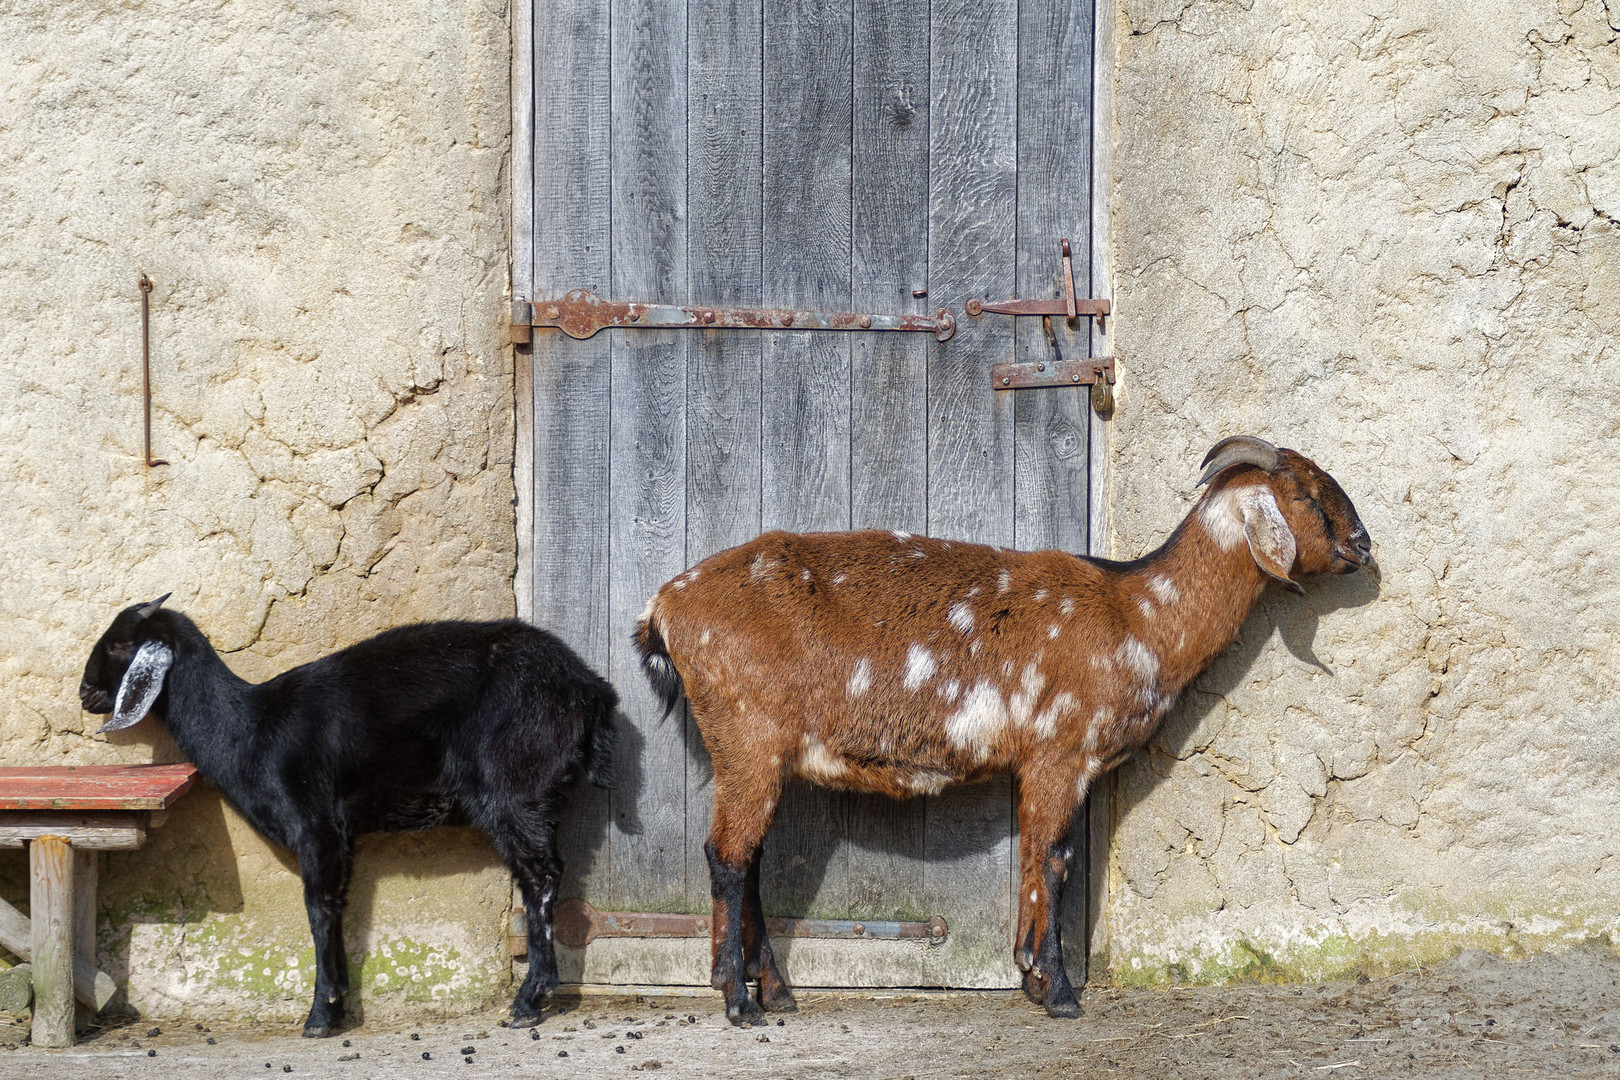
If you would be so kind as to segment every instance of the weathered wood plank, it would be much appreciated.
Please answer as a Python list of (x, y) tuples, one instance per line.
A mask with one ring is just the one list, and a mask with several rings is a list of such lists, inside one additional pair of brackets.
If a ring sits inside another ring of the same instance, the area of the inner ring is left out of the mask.
[(197, 777), (196, 769), (188, 764), (161, 765), (59, 766), (0, 767), (0, 810), (162, 810), (191, 788)]
[[(536, 623), (558, 633), (601, 673), (608, 671), (608, 467), (610, 343), (605, 335), (581, 343), (551, 331), (536, 331), (531, 349), (533, 420), (533, 482), (532, 617)], [(610, 283), (609, 11), (594, 0), (557, 0), (534, 8), (534, 84), (533, 263), (528, 272), (536, 298), (559, 296), (576, 287), (607, 294)], [(559, 847), (566, 864), (563, 895), (605, 896), (609, 887), (608, 794), (587, 785), (578, 785), (560, 822)]]
[[(692, 0), (689, 4), (688, 65), (688, 268), (689, 294), (694, 302), (756, 305), (761, 295), (762, 225), (761, 37), (763, 24), (763, 0)], [(762, 335), (749, 331), (705, 331), (687, 335), (688, 363), (687, 517), (686, 560), (689, 566), (714, 553), (753, 538), (760, 530), (760, 436)], [(701, 749), (701, 736), (686, 714), (686, 907), (697, 912), (710, 907), (707, 863), (702, 850), (712, 817), (712, 769)]]
[[(664, 721), (629, 640), (635, 622), (658, 587), (685, 567), (686, 342), (680, 331), (637, 332), (612, 335), (610, 528), (611, 558), (609, 676), (623, 697), (629, 744), (638, 751), (639, 767), (626, 769), (613, 793), (612, 904), (636, 910), (680, 910), (686, 900), (685, 749), (683, 724)], [(684, 304), (686, 298), (686, 8), (653, 0), (612, 0), (613, 297)]]
[[(77, 1000), (96, 1011), (103, 1009), (117, 991), (117, 985), (110, 976), (95, 967), (94, 957), (76, 956), (74, 962), (74, 994)], [(31, 920), (8, 903), (0, 899), (0, 945), (26, 962), (33, 956)]]
[[(772, 7), (764, 28), (763, 259), (762, 302), (769, 305), (848, 310), (850, 296), (851, 81), (851, 8), (849, 0), (790, 0)], [(850, 342), (844, 335), (770, 332), (762, 362), (765, 393), (762, 404), (762, 528), (800, 531), (848, 528), (850, 510)], [(763, 857), (762, 890), (766, 914), (842, 917), (850, 904), (847, 882), (847, 797), (794, 782), (787, 788)]]
[[(929, 28), (927, 0), (854, 0), (851, 309), (929, 314), (939, 305), (911, 293), (926, 290), (928, 237)], [(927, 530), (926, 339), (911, 334), (861, 334), (853, 342), (851, 381), (851, 528), (894, 528), (920, 534)], [(895, 801), (876, 796), (849, 796), (845, 802), (849, 817), (847, 916), (857, 918), (926, 919), (924, 887), (925, 799)], [(885, 983), (897, 974), (862, 967), (864, 973)], [(918, 955), (937, 959), (937, 950)]]
[[(1076, 295), (1090, 296), (1092, 5), (1065, 0), (1019, 0), (1018, 296), (1063, 296), (1059, 240), (1071, 239)], [(1091, 412), (1088, 387), (1015, 391), (1015, 545), (1024, 549), (1053, 547), (1076, 553), (1089, 552)], [(1079, 984), (1086, 973), (1088, 829), (1082, 812), (1070, 833), (1080, 874), (1065, 891), (1061, 926), (1070, 974)], [(1015, 319), (1015, 358), (1021, 362), (1090, 355), (1091, 319), (1080, 319), (1072, 330), (1061, 317), (1049, 320), (1051, 338), (1038, 319)]]
[(73, 850), (66, 840), (48, 836), (33, 841), (29, 846), (31, 886), (30, 911), (34, 1001), (31, 1035), (33, 1046), (66, 1047), (74, 1044), (73, 945), (72, 941), (74, 897)]
[(18, 848), (42, 836), (53, 835), (61, 837), (86, 852), (100, 850), (133, 850), (141, 847), (146, 838), (145, 812), (108, 813), (42, 812), (0, 812), (0, 847)]
[[(932, 8), (930, 141), (931, 149), (929, 268), (931, 299), (960, 311), (968, 297), (1010, 297), (1015, 287), (1017, 0), (943, 0)], [(1012, 403), (989, 389), (986, 374), (991, 364), (1005, 359), (1013, 346), (1009, 320), (992, 316), (979, 320), (950, 342), (929, 347), (929, 532), (933, 535), (1004, 545), (1014, 541)], [(951, 922), (953, 942), (979, 959), (980, 985), (1016, 985), (1017, 971), (1011, 960), (1013, 867), (1011, 784), (1001, 780), (946, 792), (930, 806), (926, 826), (926, 882), (929, 901)]]

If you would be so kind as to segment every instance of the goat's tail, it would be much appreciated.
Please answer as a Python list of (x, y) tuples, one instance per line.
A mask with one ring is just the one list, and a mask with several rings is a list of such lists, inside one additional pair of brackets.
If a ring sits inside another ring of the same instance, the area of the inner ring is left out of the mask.
[(672, 661), (662, 634), (654, 621), (655, 609), (649, 606), (649, 611), (637, 622), (632, 638), (641, 659), (642, 666), (654, 691), (662, 701), (666, 719), (684, 693), (684, 687), (680, 676)]

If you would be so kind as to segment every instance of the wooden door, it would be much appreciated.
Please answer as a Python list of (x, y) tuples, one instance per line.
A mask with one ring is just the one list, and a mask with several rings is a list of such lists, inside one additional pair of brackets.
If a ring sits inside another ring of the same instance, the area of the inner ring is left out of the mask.
[[(531, 66), (515, 83), (532, 82), (532, 114), (519, 114), (518, 184), (532, 184), (532, 220), (519, 220), (515, 278), (522, 296), (544, 299), (581, 287), (613, 300), (929, 314), (946, 305), (963, 325), (947, 344), (920, 333), (608, 330), (584, 342), (537, 330), (532, 348), (532, 521), (530, 617), (571, 641), (623, 694), (625, 729), (616, 790), (583, 796), (565, 824), (566, 895), (619, 911), (708, 912), (706, 838), (712, 782), (699, 735), (682, 711), (663, 721), (630, 647), (631, 626), (658, 585), (700, 559), (770, 529), (821, 530), (880, 527), (1023, 548), (1087, 550), (1089, 410), (1084, 388), (993, 392), (988, 368), (1007, 359), (1051, 359), (1054, 347), (1038, 319), (962, 315), (969, 297), (1058, 296), (1058, 238), (1072, 237), (1084, 296), (1090, 219), (1092, 0), (551, 0), (533, 6)], [(778, 946), (795, 985), (1011, 986), (1016, 855), (1010, 783), (1000, 781), (904, 803), (791, 785), (765, 848), (763, 877), (766, 914), (845, 919), (947, 919), (948, 943), (795, 940)], [(563, 955), (564, 977), (606, 982), (707, 983), (708, 941), (619, 940)], [(1054, 320), (1057, 350), (1084, 357), (1089, 339)]]

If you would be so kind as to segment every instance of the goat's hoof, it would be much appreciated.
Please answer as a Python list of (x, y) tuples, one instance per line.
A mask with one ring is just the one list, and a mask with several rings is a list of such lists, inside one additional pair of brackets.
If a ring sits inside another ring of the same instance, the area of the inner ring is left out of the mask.
[(1027, 998), (1034, 1004), (1046, 1005), (1046, 993), (1045, 980), (1030, 969), (1024, 971), (1022, 982), (1022, 988)]
[(543, 1015), (539, 1012), (519, 1012), (514, 1008), (507, 1027), (516, 1029), (537, 1027), (541, 1022)]
[(1049, 1017), (1064, 1019), (1073, 1019), (1082, 1015), (1082, 1010), (1079, 1002), (1071, 987), (1066, 986), (1059, 992), (1052, 995), (1042, 1003)]
[(768, 992), (762, 986), (759, 1001), (764, 1011), (775, 1013), (792, 1013), (797, 1011), (797, 1003), (790, 989), (783, 985), (779, 985)]
[(728, 1003), (726, 1010), (728, 1020), (735, 1026), (741, 1026), (758, 1022), (763, 1019), (763, 1012), (757, 1004), (750, 998), (745, 998), (741, 1003), (735, 1004)]
[(302, 1031), (302, 1038), (325, 1038), (331, 1036), (336, 1030), (336, 1024), (319, 1024), (311, 1022), (305, 1025)]

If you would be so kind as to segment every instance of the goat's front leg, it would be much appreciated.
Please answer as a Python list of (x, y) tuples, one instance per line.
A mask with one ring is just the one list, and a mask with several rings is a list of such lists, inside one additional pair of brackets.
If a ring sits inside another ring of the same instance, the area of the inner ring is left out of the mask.
[(350, 839), (336, 832), (327, 832), (300, 845), (298, 852), (306, 906), (315, 948), (316, 978), (313, 1003), (303, 1030), (304, 1038), (328, 1037), (340, 1026), (344, 1014), (343, 996), (348, 986), (348, 973), (342, 933), (342, 913), (350, 876), (352, 853)]
[(1063, 891), (1075, 857), (1068, 837), (1080, 802), (1077, 786), (1066, 779), (1055, 785), (1028, 783), (1020, 779), (1021, 887), (1018, 945), (1015, 958), (1024, 972), (1024, 991), (1053, 1017), (1070, 1018), (1080, 1016), (1080, 1004), (1067, 975), (1061, 948), (1060, 917)]

